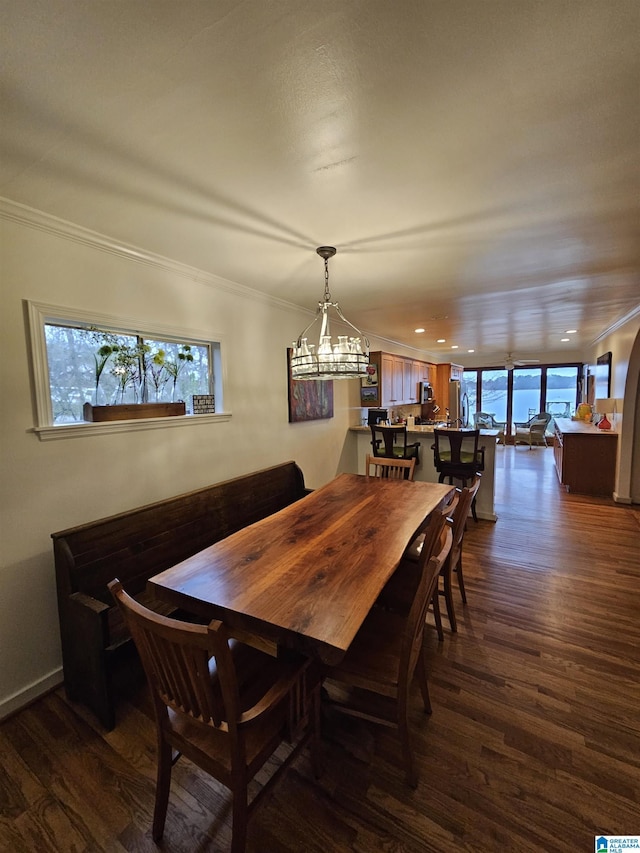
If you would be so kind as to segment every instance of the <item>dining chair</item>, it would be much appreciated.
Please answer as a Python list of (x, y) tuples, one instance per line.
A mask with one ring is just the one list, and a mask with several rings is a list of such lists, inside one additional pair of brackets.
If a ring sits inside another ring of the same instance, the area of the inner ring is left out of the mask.
[(367, 477), (394, 479), (405, 479), (413, 481), (416, 462), (415, 458), (408, 459), (375, 457), (369, 454), (366, 458), (366, 466), (365, 473)]
[[(467, 603), (462, 566), (462, 547), (466, 525), (472, 503), (480, 485), (481, 475), (477, 474), (469, 486), (462, 489), (458, 489), (459, 499), (448, 520), (452, 529), (452, 545), (450, 553), (441, 570), (439, 579), (434, 591), (434, 595), (432, 603), (437, 632), (440, 641), (444, 640), (439, 602), (440, 597), (444, 597), (450, 627), (452, 632), (457, 632), (457, 623), (452, 591), (452, 578), (455, 573), (463, 605)], [(403, 556), (403, 560), (417, 563), (423, 544), (423, 537), (418, 537), (408, 548)]]
[(437, 511), (431, 514), (430, 532), (438, 531), (431, 554), (426, 547), (420, 555), (420, 573), (417, 591), (408, 614), (391, 611), (376, 605), (372, 608), (340, 663), (323, 669), (324, 680), (323, 701), (337, 712), (360, 718), (397, 729), (401, 743), (406, 780), (414, 788), (417, 784), (417, 775), (411, 747), (409, 717), (410, 690), (414, 674), (418, 677), (425, 713), (432, 713), (427, 678), (427, 671), (423, 641), (426, 613), (439, 572), (451, 548), (452, 536), (450, 527), (446, 526), (446, 514)]
[[(232, 796), (232, 853), (244, 853), (246, 842), (247, 820), (262, 797), (306, 742), (311, 738), (314, 769), (318, 774), (319, 702), (320, 682), (318, 669), (309, 660), (298, 657), (274, 657), (230, 638), (224, 624), (215, 620), (208, 625), (196, 625), (156, 614), (128, 595), (117, 578), (107, 585), (123, 615), (138, 650), (153, 698), (157, 739), (157, 778), (152, 836), (157, 843), (162, 838), (169, 800), (172, 766), (182, 754), (230, 789)], [(248, 785), (283, 741), (289, 739), (298, 743), (260, 792), (248, 803)]]

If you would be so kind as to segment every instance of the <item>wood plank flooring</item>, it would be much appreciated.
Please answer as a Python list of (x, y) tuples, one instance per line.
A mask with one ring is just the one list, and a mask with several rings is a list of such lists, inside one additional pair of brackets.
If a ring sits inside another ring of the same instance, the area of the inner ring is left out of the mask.
[[(565, 494), (554, 473), (552, 449), (497, 448), (497, 524), (469, 522), (463, 553), (468, 607), (457, 606), (459, 630), (439, 644), (433, 628), (427, 632), (433, 716), (424, 716), (417, 690), (412, 714), (420, 774), (417, 791), (405, 787), (396, 734), (363, 722), (329, 718), (324, 721), (325, 770), (319, 782), (313, 779), (307, 754), (298, 758), (249, 823), (249, 853), (291, 853), (495, 851), (592, 851), (595, 834), (640, 834), (640, 510), (606, 500)], [(0, 852), (156, 851), (150, 836), (154, 789), (155, 743), (146, 691), (138, 688), (120, 708), (118, 727), (105, 734), (88, 714), (68, 703), (62, 690), (55, 691), (0, 725)], [(225, 789), (183, 759), (176, 765), (163, 849), (177, 853), (227, 850), (230, 839), (230, 801)]]

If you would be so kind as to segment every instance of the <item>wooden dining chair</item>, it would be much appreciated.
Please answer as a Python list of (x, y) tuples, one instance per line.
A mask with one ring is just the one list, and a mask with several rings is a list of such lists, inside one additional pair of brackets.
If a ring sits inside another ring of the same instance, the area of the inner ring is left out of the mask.
[[(444, 638), (439, 602), (440, 597), (444, 597), (450, 627), (452, 632), (457, 632), (457, 623), (452, 591), (452, 577), (456, 576), (463, 604), (467, 604), (462, 565), (462, 545), (470, 510), (480, 485), (481, 475), (477, 474), (469, 485), (462, 489), (457, 489), (459, 500), (448, 518), (452, 528), (452, 547), (450, 553), (441, 570), (439, 579), (435, 589), (432, 603), (438, 636), (441, 642)], [(403, 560), (417, 563), (424, 539), (419, 537), (411, 543), (404, 555)]]
[(375, 457), (371, 455), (367, 455), (365, 472), (367, 477), (395, 479), (405, 479), (413, 481), (416, 462), (415, 458), (408, 459)]
[[(453, 534), (453, 518), (457, 516), (461, 493), (461, 489), (455, 489), (452, 495), (438, 507), (435, 524), (432, 518), (433, 514), (429, 515), (410, 540), (394, 573), (385, 585), (378, 597), (376, 604), (386, 609), (406, 615), (409, 613), (418, 589), (422, 564), (423, 552), (432, 553), (441, 531), (440, 523), (449, 525)], [(431, 605), (433, 610), (435, 624), (439, 640), (444, 640), (438, 595), (439, 583), (435, 584)], [(441, 571), (444, 572), (448, 557)]]
[(434, 512), (427, 532), (437, 531), (432, 555), (424, 548), (420, 558), (421, 570), (417, 591), (409, 613), (405, 615), (374, 606), (360, 628), (341, 663), (323, 670), (324, 682), (323, 701), (338, 712), (396, 728), (400, 738), (407, 783), (413, 787), (417, 786), (417, 774), (411, 748), (409, 718), (410, 689), (413, 677), (417, 674), (426, 713), (431, 713), (423, 639), (426, 613), (439, 572), (451, 548), (452, 537), (444, 513)]
[[(156, 724), (158, 758), (156, 791), (152, 835), (156, 842), (162, 838), (168, 805), (174, 750), (186, 757), (230, 789), (232, 796), (232, 853), (241, 853), (245, 850), (247, 821), (263, 794), (276, 780), (306, 742), (311, 738), (314, 768), (318, 773), (319, 702), (320, 674), (311, 662), (298, 656), (280, 659), (230, 639), (225, 625), (213, 620), (208, 626), (191, 624), (159, 615), (143, 606), (125, 592), (119, 580), (115, 579), (108, 586), (122, 613), (138, 650), (152, 694)], [(297, 740), (297, 744), (260, 792), (248, 803), (248, 784), (285, 739)]]

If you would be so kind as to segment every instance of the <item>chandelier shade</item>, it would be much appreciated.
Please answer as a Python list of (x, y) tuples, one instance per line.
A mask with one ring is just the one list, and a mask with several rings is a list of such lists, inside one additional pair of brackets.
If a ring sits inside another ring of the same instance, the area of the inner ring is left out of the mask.
[[(319, 302), (315, 317), (294, 342), (291, 363), (292, 378), (298, 380), (319, 380), (360, 378), (366, 376), (369, 362), (369, 341), (355, 326), (346, 319), (337, 302), (332, 301), (328, 283), (328, 260), (336, 254), (336, 248), (322, 245), (315, 250), (324, 259), (325, 273), (325, 287), (323, 300)], [(340, 322), (349, 327), (355, 334), (338, 335), (335, 343), (332, 338), (330, 328), (331, 311), (333, 311)], [(319, 326), (317, 342), (310, 342), (309, 334), (315, 325)]]

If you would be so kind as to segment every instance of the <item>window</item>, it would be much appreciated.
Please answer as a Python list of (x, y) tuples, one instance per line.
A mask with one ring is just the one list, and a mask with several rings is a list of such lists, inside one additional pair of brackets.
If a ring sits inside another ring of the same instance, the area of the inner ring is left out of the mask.
[(484, 368), (465, 370), (463, 376), (463, 390), (468, 394), (471, 422), (475, 411), (481, 411), (493, 414), (496, 422), (526, 422), (535, 414), (541, 411), (549, 412), (554, 417), (570, 417), (575, 410), (580, 398), (582, 365), (578, 364), (563, 365), (544, 365), (540, 367), (528, 367), (516, 368), (510, 373), (504, 369), (494, 368)]
[(484, 369), (480, 371), (481, 382), (480, 401), (481, 411), (492, 414), (497, 422), (507, 422), (508, 375), (508, 371), (504, 369)]
[(546, 402), (542, 409), (548, 412), (554, 417), (570, 417), (571, 413), (575, 411), (579, 401), (578, 397), (580, 369), (579, 365), (548, 367), (546, 371)]
[(217, 412), (222, 411), (222, 388), (220, 364), (220, 342), (209, 341), (200, 336), (174, 329), (140, 330), (120, 318), (87, 318), (77, 311), (28, 303), (30, 321), (39, 429), (69, 425), (90, 426), (83, 419), (83, 404), (104, 405), (185, 401), (187, 414), (191, 414), (193, 395), (213, 395)]
[(513, 423), (526, 423), (536, 414), (544, 409), (541, 406), (541, 386), (542, 368), (521, 367), (513, 369), (512, 417)]
[(466, 394), (467, 396), (469, 408), (468, 413), (470, 421), (473, 421), (473, 413), (478, 410), (477, 403), (477, 384), (478, 372), (475, 370), (465, 370), (462, 377), (461, 390), (462, 395)]

